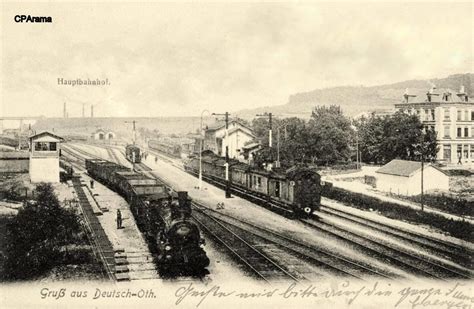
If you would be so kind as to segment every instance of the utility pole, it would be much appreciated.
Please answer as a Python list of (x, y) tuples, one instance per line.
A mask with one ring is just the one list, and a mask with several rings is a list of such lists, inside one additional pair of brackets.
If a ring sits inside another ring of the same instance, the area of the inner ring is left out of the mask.
[(137, 144), (136, 143), (136, 125), (137, 121), (135, 120), (131, 121), (125, 121), (125, 123), (132, 123), (133, 125), (133, 145)]
[(423, 150), (422, 148), (421, 161), (421, 201), (420, 199), (421, 205), (421, 211), (424, 211), (424, 178), (423, 180), (424, 174), (424, 157)]
[[(198, 141), (200, 141), (199, 148), (199, 178), (198, 185), (200, 191), (202, 188), (202, 157), (203, 147), (204, 137), (201, 137), (203, 138)], [(202, 136), (203, 124), (203, 115), (206, 111), (208, 113), (210, 112), (207, 110), (203, 110), (201, 114), (200, 129), (200, 133), (199, 131), (200, 137)]]
[(263, 114), (257, 114), (256, 116), (260, 117), (264, 117), (268, 116), (269, 120), (269, 147), (272, 148), (272, 115), (273, 117), (272, 113), (266, 113), (266, 112)]
[(226, 146), (225, 151), (225, 156), (226, 164), (225, 162), (226, 167), (225, 176), (226, 180), (225, 195), (226, 199), (231, 197), (230, 187), (229, 168), (229, 148), (228, 143), (229, 145), (228, 136), (228, 129), (229, 115), (231, 115), (227, 112), (224, 113), (226, 114), (218, 114), (214, 113), (211, 115), (220, 116), (224, 115), (225, 117), (225, 141)]

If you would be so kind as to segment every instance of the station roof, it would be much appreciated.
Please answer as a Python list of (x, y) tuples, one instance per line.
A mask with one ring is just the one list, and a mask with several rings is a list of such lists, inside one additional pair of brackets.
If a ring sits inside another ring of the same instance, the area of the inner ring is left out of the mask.
[(63, 141), (65, 140), (61, 137), (50, 132), (46, 131), (45, 131), (38, 134), (36, 134), (32, 136), (29, 137), (30, 141), (35, 140), (37, 140), (41, 138), (49, 137), (58, 141)]

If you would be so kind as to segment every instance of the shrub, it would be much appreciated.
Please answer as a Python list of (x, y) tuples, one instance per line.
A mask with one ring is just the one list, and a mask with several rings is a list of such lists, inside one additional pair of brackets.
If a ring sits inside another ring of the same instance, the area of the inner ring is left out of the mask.
[(53, 267), (65, 254), (60, 248), (74, 240), (74, 237), (80, 228), (79, 222), (77, 217), (72, 211), (62, 208), (50, 184), (39, 184), (35, 190), (36, 201), (33, 203), (27, 203), (7, 225), (5, 259), (5, 277), (10, 280), (25, 279), (31, 278)]

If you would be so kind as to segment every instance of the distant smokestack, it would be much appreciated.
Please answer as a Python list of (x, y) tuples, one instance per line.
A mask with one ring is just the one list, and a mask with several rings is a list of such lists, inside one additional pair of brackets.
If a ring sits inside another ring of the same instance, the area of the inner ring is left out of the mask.
[(82, 116), (84, 119), (85, 115), (85, 105), (83, 102), (82, 107)]
[(91, 105), (91, 118), (95, 117), (94, 116), (94, 107), (95, 106)]

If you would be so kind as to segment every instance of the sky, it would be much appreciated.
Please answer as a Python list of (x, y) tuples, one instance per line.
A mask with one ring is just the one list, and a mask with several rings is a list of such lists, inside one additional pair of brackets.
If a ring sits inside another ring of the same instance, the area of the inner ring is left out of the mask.
[[(404, 3), (394, 4), (369, 2), (363, 3), (191, 3), (47, 3), (3, 3), (1, 21), (2, 64), (1, 113), (5, 116), (32, 115), (63, 116), (63, 103), (67, 102), (69, 117), (80, 117), (84, 103), (88, 114), (93, 103), (95, 116), (199, 116), (204, 109), (214, 112), (234, 111), (254, 107), (285, 104), (291, 94), (327, 87), (347, 85), (377, 85), (412, 79), (441, 78), (452, 74), (473, 72), (473, 3)], [(74, 86), (58, 85), (58, 79), (108, 79), (111, 84), (104, 86)], [(18, 14), (53, 17), (52, 24), (16, 23), (13, 17)]]

